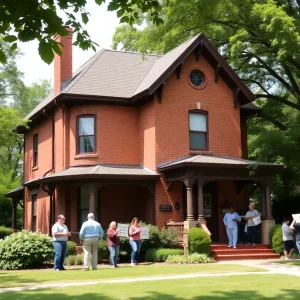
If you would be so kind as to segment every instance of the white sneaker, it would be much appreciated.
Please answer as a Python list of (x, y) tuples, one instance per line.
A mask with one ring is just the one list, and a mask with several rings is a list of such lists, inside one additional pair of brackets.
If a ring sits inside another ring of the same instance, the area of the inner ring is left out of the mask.
[(228, 245), (228, 248), (232, 247), (232, 245)]
[(134, 267), (135, 265), (135, 263), (133, 262), (131, 262), (131, 266)]
[(111, 265), (110, 268), (115, 268), (115, 266), (113, 265)]
[(236, 249), (236, 246), (233, 246), (234, 249)]

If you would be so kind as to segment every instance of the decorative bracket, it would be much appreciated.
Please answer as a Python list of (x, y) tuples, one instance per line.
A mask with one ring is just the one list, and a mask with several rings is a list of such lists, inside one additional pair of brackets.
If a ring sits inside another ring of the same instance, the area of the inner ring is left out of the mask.
[(157, 90), (158, 103), (160, 103), (161, 105), (162, 101), (163, 94), (165, 83), (165, 82), (162, 84), (161, 84)]
[(236, 108), (237, 103), (240, 90), (240, 89), (236, 87), (237, 88), (233, 88), (232, 93), (233, 91), (233, 107)]
[(214, 69), (214, 80), (216, 84), (218, 81), (219, 74), (221, 66), (219, 65), (221, 64), (217, 64)]
[(196, 179), (192, 177), (188, 177), (188, 178), (183, 179), (183, 181), (187, 188), (192, 188), (193, 185), (196, 181)]
[(199, 61), (200, 55), (201, 55), (202, 45), (199, 45), (199, 46), (195, 48), (195, 57), (196, 61)]
[(183, 65), (183, 63), (180, 63), (178, 67), (176, 69), (176, 75), (177, 79), (180, 79), (181, 78), (181, 74)]

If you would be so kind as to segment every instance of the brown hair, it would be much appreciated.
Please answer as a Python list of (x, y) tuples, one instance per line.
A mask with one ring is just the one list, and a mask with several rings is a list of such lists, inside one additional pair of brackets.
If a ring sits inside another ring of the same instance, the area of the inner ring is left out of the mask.
[(138, 218), (136, 217), (134, 217), (131, 222), (130, 226), (134, 225), (134, 224), (136, 220), (138, 224)]

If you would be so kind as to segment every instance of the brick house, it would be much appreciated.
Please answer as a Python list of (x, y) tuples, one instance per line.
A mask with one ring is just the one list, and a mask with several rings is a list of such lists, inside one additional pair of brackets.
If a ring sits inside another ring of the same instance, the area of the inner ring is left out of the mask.
[(13, 198), (14, 212), (19, 199), (24, 199), (24, 228), (48, 233), (58, 214), (65, 214), (70, 231), (77, 233), (88, 212), (93, 212), (105, 228), (111, 221), (128, 222), (135, 216), (144, 221), (161, 227), (171, 220), (188, 228), (199, 226), (210, 232), (213, 241), (224, 241), (226, 237), (222, 219), (229, 203), (234, 205), (240, 213), (247, 209), (249, 201), (248, 188), (255, 183), (261, 188), (262, 242), (268, 243), (270, 226), (274, 224), (271, 211), (270, 190), (270, 176), (282, 166), (268, 163), (259, 163), (247, 160), (247, 140), (246, 119), (258, 112), (258, 108), (251, 103), (254, 99), (253, 94), (215, 49), (202, 33), (162, 56), (116, 51), (103, 49), (76, 71), (72, 73), (72, 32), (70, 28), (68, 37), (55, 37), (64, 45), (62, 57), (55, 56), (54, 67), (55, 76), (53, 92), (27, 116), (30, 129), (18, 129), (25, 136), (24, 170), (24, 186), (6, 194)]

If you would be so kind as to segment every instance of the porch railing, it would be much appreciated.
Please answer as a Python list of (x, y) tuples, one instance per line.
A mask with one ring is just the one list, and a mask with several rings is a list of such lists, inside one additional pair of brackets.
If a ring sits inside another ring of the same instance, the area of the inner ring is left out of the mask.
[(176, 222), (170, 221), (165, 223), (165, 228), (168, 229), (175, 229), (178, 233), (178, 238), (180, 242), (183, 242), (183, 238), (184, 224), (183, 222)]

